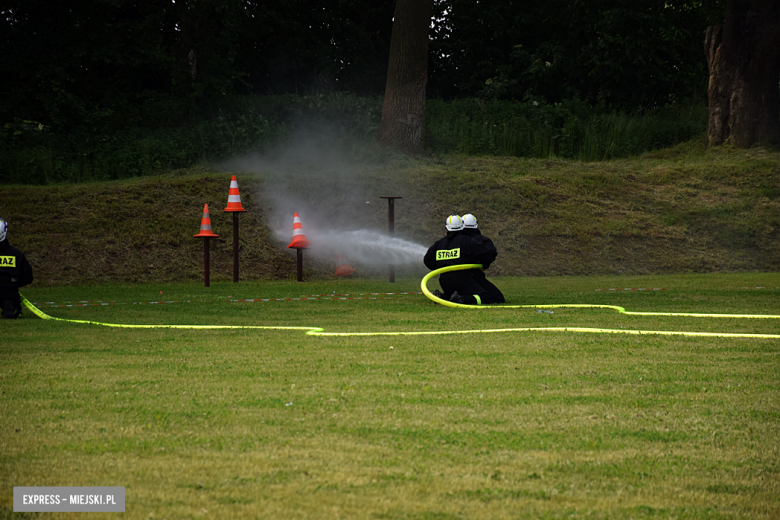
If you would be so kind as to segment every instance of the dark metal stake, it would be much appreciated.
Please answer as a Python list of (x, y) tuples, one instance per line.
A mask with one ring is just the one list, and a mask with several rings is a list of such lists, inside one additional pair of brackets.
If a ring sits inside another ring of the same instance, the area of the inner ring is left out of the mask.
[(233, 282), (236, 283), (239, 281), (239, 232), (238, 215), (237, 211), (232, 213), (233, 231)]
[(210, 265), (209, 242), (209, 238), (205, 236), (204, 241), (204, 275), (205, 287), (210, 287)]
[(302, 275), (303, 269), (303, 253), (301, 248), (296, 248), (297, 254), (296, 253), (297, 261), (297, 281), (302, 283), (303, 279)]
[[(390, 237), (394, 237), (394, 199), (399, 199), (403, 197), (397, 196), (382, 196), (379, 198), (388, 199), (388, 233)], [(395, 282), (395, 267), (393, 264), (389, 264), (389, 280), (390, 284)]]

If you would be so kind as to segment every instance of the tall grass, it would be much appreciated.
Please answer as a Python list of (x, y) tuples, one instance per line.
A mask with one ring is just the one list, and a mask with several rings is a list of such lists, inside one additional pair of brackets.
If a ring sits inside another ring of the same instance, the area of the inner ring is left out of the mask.
[(253, 151), (262, 152), (287, 139), (304, 125), (320, 125), (327, 121), (329, 131), (341, 133), (353, 139), (370, 139), (378, 126), (382, 100), (363, 98), (337, 92), (304, 96), (249, 96), (206, 101), (194, 106), (177, 99), (134, 108), (132, 113), (102, 115), (75, 128), (49, 128), (43, 122), (15, 120), (0, 128), (0, 183), (43, 184), (119, 179), (149, 175), (165, 170), (189, 167), (202, 162), (222, 160)]
[(667, 147), (690, 139), (706, 130), (706, 107), (669, 107), (634, 114), (618, 111), (605, 111), (574, 101), (550, 105), (533, 102), (491, 101), (469, 99), (452, 101), (430, 100), (426, 107), (426, 123), (423, 140), (426, 148), (436, 152), (453, 152), (471, 155), (499, 155), (543, 158), (553, 156), (589, 161), (632, 156), (648, 151)]
[[(0, 127), (0, 183), (43, 184), (117, 179), (149, 175), (166, 170), (189, 167), (199, 163), (229, 158), (251, 151), (265, 151), (297, 134), (296, 130), (317, 125), (352, 142), (373, 143), (381, 116), (382, 98), (361, 98), (338, 91), (301, 96), (246, 96), (198, 102), (175, 100), (159, 101), (117, 112), (103, 111), (71, 128), (51, 128), (44, 122), (15, 120)], [(671, 107), (632, 114), (606, 110), (575, 100), (550, 105), (531, 102), (463, 99), (453, 101), (431, 100), (427, 102), (423, 145), (429, 152), (532, 157), (561, 157), (589, 161), (631, 156), (688, 140), (706, 130), (706, 107)]]

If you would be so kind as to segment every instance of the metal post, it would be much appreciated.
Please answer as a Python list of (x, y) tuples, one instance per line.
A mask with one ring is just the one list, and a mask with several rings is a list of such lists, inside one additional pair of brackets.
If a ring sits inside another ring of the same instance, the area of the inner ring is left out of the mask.
[[(394, 237), (394, 199), (399, 199), (403, 197), (397, 196), (382, 196), (379, 198), (383, 198), (388, 200), (388, 233), (390, 237)], [(394, 284), (395, 280), (395, 267), (393, 264), (389, 264), (389, 282)]]
[(209, 238), (205, 236), (204, 241), (204, 286), (209, 288), (210, 284), (210, 266), (209, 243)]
[(238, 215), (237, 211), (232, 213), (233, 231), (233, 282), (236, 283), (239, 281), (239, 234)]

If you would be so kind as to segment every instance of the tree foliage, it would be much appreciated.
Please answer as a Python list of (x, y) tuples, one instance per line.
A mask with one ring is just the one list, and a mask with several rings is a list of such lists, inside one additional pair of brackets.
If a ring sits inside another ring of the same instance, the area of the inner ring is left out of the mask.
[[(124, 125), (162, 117), (187, 119), (187, 103), (207, 106), (213, 98), (239, 94), (283, 94), (335, 88), (363, 95), (381, 95), (385, 88), (395, 0), (152, 0), (4, 0), (0, 12), (0, 123), (22, 120), (39, 121), (56, 130), (99, 125), (110, 119)], [(707, 72), (702, 49), (705, 27), (724, 21), (725, 0), (548, 0), (436, 0), (429, 47), (428, 96), (446, 99), (477, 96), (498, 99), (554, 101), (577, 98), (609, 107), (630, 108), (662, 105), (696, 95), (705, 96)], [(141, 107), (169, 106), (174, 99), (182, 109), (176, 114), (150, 110), (141, 115)], [(108, 117), (119, 112), (123, 118)]]
[(339, 88), (364, 93), (381, 91), (384, 83), (394, 3), (390, 0), (289, 0), (281, 3), (256, 0), (66, 0), (55, 2), (44, 0), (6, 0), (2, 9), (0, 45), (0, 116), (7, 121), (13, 117), (42, 121), (57, 128), (100, 118), (108, 110), (117, 110), (132, 104), (144, 104), (161, 98), (198, 99), (245, 93), (278, 94), (303, 91), (317, 87)]
[(577, 97), (591, 102), (623, 107), (656, 106), (696, 96), (706, 97), (706, 67), (702, 47), (706, 26), (722, 21), (725, 9), (723, 0), (686, 1), (682, 0), (553, 0), (538, 2), (524, 0), (484, 1), (462, 0), (439, 0), (439, 14), (434, 29), (430, 89), (445, 98), (479, 95), (490, 98), (543, 100), (553, 102)]

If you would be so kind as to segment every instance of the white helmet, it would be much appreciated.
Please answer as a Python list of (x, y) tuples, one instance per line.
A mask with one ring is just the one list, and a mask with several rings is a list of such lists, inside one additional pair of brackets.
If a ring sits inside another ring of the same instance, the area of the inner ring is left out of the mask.
[(3, 220), (5, 219), (0, 218), (0, 242), (4, 241), (6, 239), (7, 235), (8, 226), (7, 221)]
[(461, 231), (464, 227), (464, 223), (459, 215), (450, 215), (446, 220), (445, 226), (448, 231)]
[(466, 228), (477, 229), (478, 225), (477, 220), (475, 216), (469, 213), (469, 214), (464, 215), (463, 214), (462, 219), (464, 222), (464, 227)]

